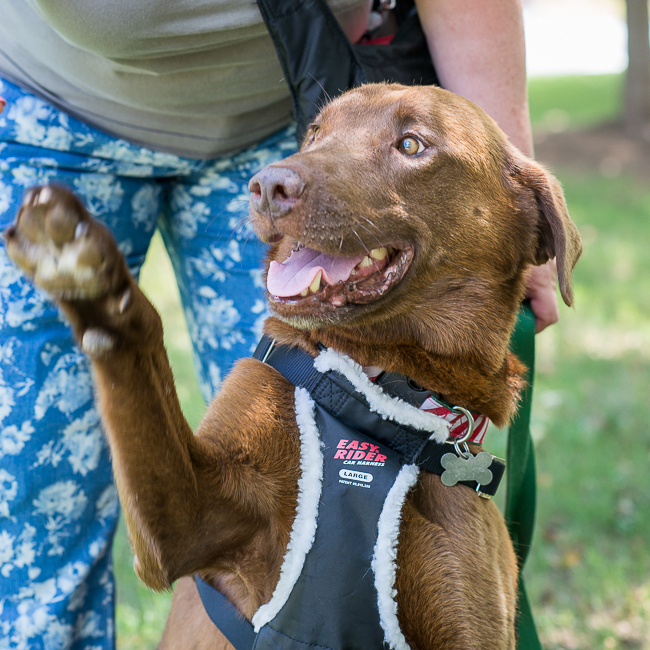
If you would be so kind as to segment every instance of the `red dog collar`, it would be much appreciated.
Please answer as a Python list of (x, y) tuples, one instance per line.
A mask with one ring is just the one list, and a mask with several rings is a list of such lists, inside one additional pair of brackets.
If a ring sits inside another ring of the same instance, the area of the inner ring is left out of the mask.
[[(465, 436), (468, 430), (469, 423), (465, 415), (453, 410), (453, 407), (430, 395), (428, 395), (419, 408), (427, 412), (432, 413), (442, 418), (450, 424), (449, 436), (452, 438), (461, 438)], [(482, 414), (472, 413), (474, 421), (474, 430), (467, 442), (477, 444), (482, 444), (490, 421), (488, 417)], [(374, 366), (369, 366), (362, 369), (373, 383), (377, 382), (385, 374), (381, 368)]]

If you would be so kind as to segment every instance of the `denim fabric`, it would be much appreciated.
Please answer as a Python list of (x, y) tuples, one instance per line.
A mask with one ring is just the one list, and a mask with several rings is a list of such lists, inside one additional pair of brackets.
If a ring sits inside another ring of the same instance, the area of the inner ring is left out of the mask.
[[(20, 275), (0, 245), (0, 650), (47, 649), (101, 650), (114, 648), (114, 594), (110, 548), (118, 514), (118, 501), (111, 474), (109, 455), (95, 406), (88, 363), (74, 343), (69, 330), (52, 303)], [(7, 81), (0, 80), (0, 93), (8, 102), (0, 121), (0, 228), (12, 223), (26, 189), (40, 183), (62, 183), (73, 189), (84, 201), (90, 213), (111, 228), (134, 274), (139, 272), (156, 225), (161, 230), (177, 276), (194, 349), (202, 392), (208, 400), (235, 359), (250, 355), (259, 336), (266, 309), (260, 262), (264, 249), (251, 232), (247, 221), (248, 179), (264, 165), (287, 156), (296, 149), (291, 127), (248, 150), (210, 161), (199, 161), (154, 151), (116, 139), (73, 118)]]

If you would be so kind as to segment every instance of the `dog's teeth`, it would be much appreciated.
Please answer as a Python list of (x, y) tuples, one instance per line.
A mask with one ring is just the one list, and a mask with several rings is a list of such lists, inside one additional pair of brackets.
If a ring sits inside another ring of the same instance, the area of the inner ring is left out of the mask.
[(387, 253), (387, 249), (384, 247), (380, 248), (378, 248), (371, 250), (370, 255), (373, 258), (380, 261), (384, 259), (386, 257)]
[(303, 290), (300, 295), (303, 297), (307, 296), (309, 292), (309, 289), (307, 288)]
[(319, 271), (317, 275), (314, 279), (309, 288), (309, 292), (315, 293), (319, 290), (321, 285), (321, 281), (322, 271)]
[(369, 256), (365, 256), (361, 262), (357, 265), (357, 268), (362, 268), (372, 266), (373, 263), (371, 258)]

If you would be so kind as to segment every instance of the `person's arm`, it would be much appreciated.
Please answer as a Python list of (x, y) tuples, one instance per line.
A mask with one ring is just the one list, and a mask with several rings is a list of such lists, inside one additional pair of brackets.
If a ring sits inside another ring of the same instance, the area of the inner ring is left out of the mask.
[[(521, 0), (416, 0), (421, 21), (442, 87), (470, 99), (486, 111), (509, 137), (510, 141), (528, 156), (534, 155), (528, 105), (525, 63), (525, 49)], [(555, 287), (555, 262), (551, 261), (545, 265), (532, 268), (527, 290), (536, 319), (536, 328), (538, 332), (557, 321), (560, 315)]]

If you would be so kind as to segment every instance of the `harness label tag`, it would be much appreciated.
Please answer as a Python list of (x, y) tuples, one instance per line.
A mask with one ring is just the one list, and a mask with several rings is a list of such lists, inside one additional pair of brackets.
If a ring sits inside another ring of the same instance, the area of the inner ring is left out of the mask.
[(370, 483), (374, 478), (372, 474), (345, 469), (341, 469), (339, 472), (339, 476), (344, 479), (355, 481), (361, 481), (365, 482)]
[(344, 460), (344, 464), (359, 465), (363, 465), (384, 466), (387, 456), (378, 452), (380, 451), (380, 447), (367, 442), (363, 442), (356, 440), (340, 439), (334, 455), (334, 459)]

